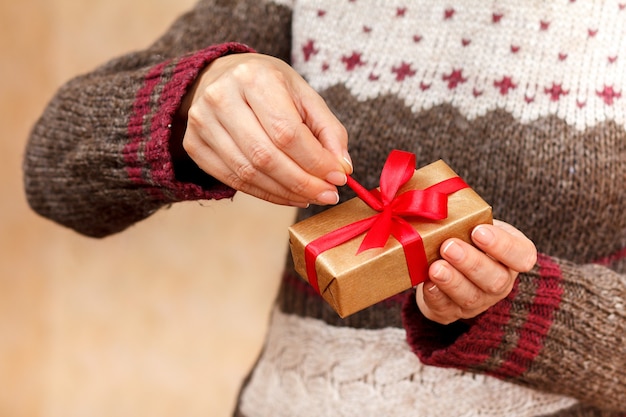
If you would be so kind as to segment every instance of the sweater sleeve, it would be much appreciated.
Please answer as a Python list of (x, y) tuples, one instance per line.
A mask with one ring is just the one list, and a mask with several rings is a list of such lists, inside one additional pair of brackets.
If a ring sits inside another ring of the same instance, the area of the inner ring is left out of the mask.
[[(429, 365), (458, 368), (473, 372), (483, 373), (540, 390), (574, 397), (584, 404), (613, 411), (626, 411), (623, 400), (626, 396), (626, 346), (623, 339), (626, 334), (626, 276), (609, 267), (597, 264), (578, 265), (541, 254), (532, 272), (520, 276), (513, 291), (508, 297), (469, 323), (458, 323), (448, 326), (439, 325), (424, 318), (413, 299), (405, 303), (403, 315), (408, 341), (420, 360)], [(623, 263), (623, 252), (615, 256), (615, 265)]]
[(175, 115), (185, 94), (203, 68), (215, 59), (228, 54), (257, 51), (288, 60), (290, 47), (291, 12), (288, 7), (265, 1), (240, 0), (228, 2), (207, 0), (198, 2), (194, 9), (178, 18), (166, 33), (148, 48), (113, 59), (89, 73), (75, 77), (58, 90), (31, 131), (23, 162), (25, 192), (30, 205), (39, 214), (88, 236), (101, 237), (118, 232), (145, 218), (164, 206), (184, 200), (231, 198), (235, 191), (214, 180), (191, 163), (183, 172), (174, 164), (170, 140)]

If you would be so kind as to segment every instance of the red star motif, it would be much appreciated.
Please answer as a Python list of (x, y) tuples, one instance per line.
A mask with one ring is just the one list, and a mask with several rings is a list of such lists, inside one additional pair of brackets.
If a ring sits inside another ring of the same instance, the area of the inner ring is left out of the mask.
[(532, 96), (525, 95), (524, 98), (525, 102), (528, 104), (532, 103), (533, 101), (534, 103), (535, 98), (534, 96), (530, 97)]
[(472, 93), (474, 97), (478, 97), (482, 95), (483, 93), (483, 91), (481, 90), (477, 90), (479, 89), (474, 88), (472, 92)]
[(432, 84), (426, 84), (426, 83), (422, 81), (420, 84), (420, 88), (422, 91), (426, 91), (426, 90), (430, 89), (431, 85)]
[(606, 59), (608, 59), (609, 64), (612, 64), (616, 62), (618, 57), (616, 56), (610, 56)]
[(366, 33), (371, 33), (372, 29), (371, 27), (367, 26), (364, 25), (363, 28), (363, 32)]
[(569, 54), (563, 53), (559, 53), (558, 56), (559, 61), (563, 61), (567, 59), (568, 55)]
[(577, 107), (582, 109), (583, 108), (586, 106), (586, 101), (582, 101), (577, 99), (576, 102)]
[(371, 81), (378, 81), (380, 77), (379, 75), (372, 73), (370, 73), (369, 77), (368, 75), (368, 80)]
[(520, 46), (516, 45), (511, 45), (510, 50), (511, 48), (511, 52), (515, 54), (519, 52), (520, 48)]
[(598, 31), (598, 29), (590, 29), (592, 28), (588, 29), (588, 36), (591, 37), (595, 37), (597, 35)]
[(602, 91), (598, 91), (596, 92), (598, 96), (604, 100), (605, 104), (610, 106), (614, 104), (614, 100), (620, 98), (621, 96), (621, 92), (618, 92), (613, 89), (613, 86), (607, 86), (605, 85), (604, 89)]
[(362, 66), (366, 64), (361, 60), (361, 54), (356, 52), (353, 52), (351, 56), (343, 56), (341, 60), (346, 66), (346, 71), (350, 71), (354, 70), (357, 66)]
[(413, 37), (413, 41), (414, 43), (418, 43), (422, 40), (422, 36), (420, 35), (414, 35)]
[(550, 88), (544, 88), (544, 92), (550, 96), (551, 101), (558, 101), (562, 95), (566, 95), (569, 94), (569, 90), (565, 90), (563, 89), (561, 84), (556, 84), (554, 82)]
[(403, 61), (401, 65), (398, 67), (392, 67), (392, 72), (396, 74), (396, 81), (402, 81), (407, 77), (411, 77), (415, 75), (416, 71), (411, 69), (411, 64), (407, 63)]
[(407, 8), (405, 7), (401, 8), (397, 8), (396, 11), (396, 17), (405, 17), (407, 10)]
[(540, 30), (543, 31), (547, 31), (549, 29), (550, 23), (549, 21), (545, 21), (541, 20), (540, 23)]
[(308, 62), (311, 57), (319, 52), (319, 50), (315, 48), (315, 44), (314, 40), (308, 40), (307, 42), (302, 48), (305, 60), (306, 61)]
[(514, 89), (518, 86), (517, 85), (513, 83), (511, 77), (507, 76), (505, 76), (499, 81), (494, 81), (494, 86), (498, 88), (499, 88), (501, 96), (502, 95), (507, 95), (510, 89)]
[(468, 80), (462, 76), (462, 68), (461, 70), (457, 70), (455, 69), (449, 74), (442, 77), (443, 80), (448, 82), (448, 87), (449, 89), (453, 89), (457, 87), (459, 83), (464, 83)]
[(499, 23), (503, 16), (504, 15), (500, 13), (493, 13), (492, 16), (492, 22), (495, 23)]
[(448, 20), (452, 19), (456, 11), (452, 8), (449, 8), (444, 11), (444, 20)]
[(318, 18), (319, 17), (323, 17), (325, 16), (327, 12), (325, 10), (319, 9), (317, 13)]
[(464, 47), (468, 46), (471, 42), (471, 40), (469, 39), (463, 38), (461, 41), (462, 46)]

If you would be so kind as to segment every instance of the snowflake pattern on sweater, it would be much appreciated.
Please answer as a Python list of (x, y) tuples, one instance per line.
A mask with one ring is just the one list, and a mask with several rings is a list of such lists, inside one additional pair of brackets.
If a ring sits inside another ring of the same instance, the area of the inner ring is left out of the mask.
[[(337, 84), (345, 84), (357, 98), (364, 100), (386, 94), (398, 95), (415, 111), (426, 110), (442, 103), (451, 103), (471, 120), (497, 108), (508, 110), (519, 121), (526, 122), (554, 114), (580, 130), (610, 119), (626, 125), (626, 91), (626, 2), (614, 1), (598, 2), (567, 0), (544, 2), (541, 7), (511, 0), (489, 3), (488, 7), (480, 1), (433, 2), (397, 0), (380, 2), (381, 14), (371, 15), (360, 12), (371, 8), (359, 8), (361, 0), (321, 0), (295, 3), (294, 23), (293, 64), (316, 89), (324, 89)], [(337, 28), (346, 35), (340, 40), (336, 39)]]

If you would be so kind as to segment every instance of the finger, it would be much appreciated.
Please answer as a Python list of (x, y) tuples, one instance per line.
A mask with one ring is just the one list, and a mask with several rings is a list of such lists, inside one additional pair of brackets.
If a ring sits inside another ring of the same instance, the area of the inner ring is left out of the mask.
[(300, 93), (295, 96), (301, 99), (295, 102), (305, 123), (310, 129), (314, 136), (318, 139), (322, 146), (338, 158), (343, 166), (346, 173), (350, 175), (353, 171), (353, 164), (348, 151), (348, 134), (345, 128), (330, 109), (326, 103), (308, 84), (304, 83)]
[[(203, 119), (204, 126), (209, 126), (211, 141), (200, 136), (207, 131), (203, 129), (198, 134), (196, 129), (188, 129), (185, 135), (184, 142), (185, 150), (201, 169), (221, 182), (237, 190), (242, 191), (273, 203), (303, 207), (308, 206), (308, 200), (291, 192), (271, 178), (261, 172), (247, 172), (244, 167), (238, 172), (230, 167), (245, 166), (245, 157), (240, 150), (231, 140), (227, 132), (207, 114)], [(192, 126), (196, 117), (190, 117), (190, 125)]]
[[(309, 115), (314, 112), (325, 113), (325, 116), (318, 115), (314, 117), (324, 120), (333, 119), (335, 125), (339, 124), (326, 106), (316, 106), (303, 115), (295, 105), (301, 100), (294, 96), (294, 91), (288, 89), (284, 84), (280, 84), (270, 92), (264, 92), (257, 94), (246, 92), (245, 97), (253, 111), (257, 116), (268, 136), (277, 147), (284, 152), (299, 166), (310, 174), (336, 185), (345, 185), (345, 170), (341, 162), (343, 156), (335, 155), (323, 145), (307, 123), (307, 119), (314, 118)], [(332, 130), (331, 126), (327, 127), (327, 131)], [(317, 133), (324, 132), (320, 128)], [(329, 134), (325, 133), (325, 139)]]
[(514, 270), (520, 272), (525, 272), (530, 270), (535, 265), (537, 257), (537, 252), (534, 245), (521, 231), (506, 223), (498, 221), (494, 221), (494, 225), (478, 225), (472, 232), (472, 239), (476, 246), (500, 262)]
[[(472, 246), (458, 239), (448, 239), (442, 246), (441, 253), (443, 258), (450, 264), (452, 268), (446, 268), (447, 275), (441, 274), (449, 280), (442, 289), (454, 300), (467, 304), (472, 304), (480, 297), (482, 293), (497, 297), (507, 294), (512, 288), (516, 274), (504, 265)], [(433, 281), (435, 281), (438, 277), (434, 276)]]
[[(259, 123), (257, 116), (250, 108), (245, 107), (238, 110), (238, 118), (236, 122), (230, 117), (224, 117), (222, 122), (225, 129), (234, 139), (240, 151), (231, 157), (225, 152), (224, 157), (231, 169), (245, 180), (251, 179), (260, 173), (265, 177), (269, 177), (287, 191), (293, 197), (283, 196), (287, 198), (303, 198), (310, 202), (318, 204), (336, 204), (339, 200), (336, 188), (330, 183), (307, 172), (273, 143)], [(345, 183), (345, 174), (337, 172), (340, 179), (334, 179), (339, 183)], [(246, 123), (242, 123), (241, 120), (250, 120)]]
[(218, 155), (213, 152), (210, 148), (206, 147), (198, 153), (201, 154), (199, 167), (206, 171), (203, 166), (210, 166), (213, 173), (211, 175), (219, 181), (237, 190), (275, 204), (306, 208), (310, 204), (303, 200), (297, 201), (284, 198), (282, 193), (277, 194), (269, 190), (275, 188), (279, 189), (281, 188), (271, 183), (271, 179), (260, 179), (259, 183), (266, 183), (271, 185), (260, 186), (240, 181), (236, 174), (231, 171)]
[(427, 281), (418, 285), (416, 289), (416, 301), (421, 312), (429, 319), (442, 324), (448, 324), (460, 318), (460, 308), (442, 291), (431, 281)]
[[(482, 311), (489, 305), (485, 293), (470, 280), (455, 268), (450, 265), (445, 261), (438, 261), (431, 266), (430, 273), (430, 277), (432, 281), (437, 287), (437, 289), (443, 293), (458, 307), (460, 311), (469, 312)], [(461, 314), (458, 316), (463, 316), (467, 314)]]

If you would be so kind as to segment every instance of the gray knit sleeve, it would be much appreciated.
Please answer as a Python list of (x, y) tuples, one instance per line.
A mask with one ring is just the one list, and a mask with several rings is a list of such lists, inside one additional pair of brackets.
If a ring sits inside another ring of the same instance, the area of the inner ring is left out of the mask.
[(23, 162), (25, 192), (30, 205), (39, 214), (86, 235), (99, 237), (118, 232), (150, 215), (163, 206), (179, 201), (231, 197), (235, 191), (212, 179), (195, 167), (177, 171), (170, 150), (170, 140), (174, 118), (182, 98), (201, 70), (213, 60), (225, 54), (256, 51), (287, 59), (289, 55), (291, 15), (289, 8), (271, 3), (244, 0), (227, 2), (212, 0), (199, 2), (193, 10), (179, 18), (165, 34), (146, 50), (134, 52), (112, 60), (91, 72), (72, 79), (58, 90), (31, 131)]

